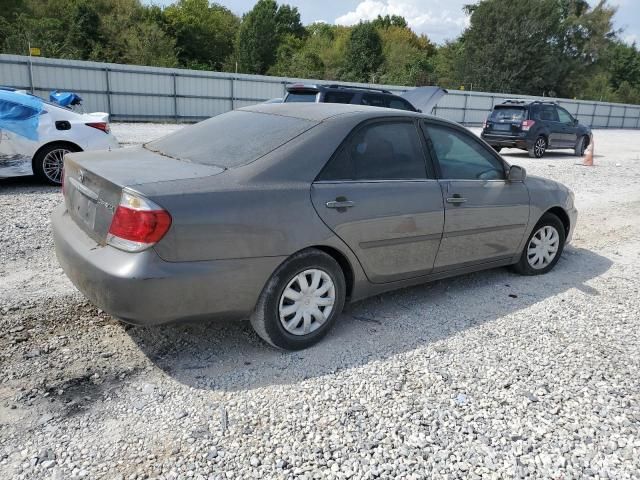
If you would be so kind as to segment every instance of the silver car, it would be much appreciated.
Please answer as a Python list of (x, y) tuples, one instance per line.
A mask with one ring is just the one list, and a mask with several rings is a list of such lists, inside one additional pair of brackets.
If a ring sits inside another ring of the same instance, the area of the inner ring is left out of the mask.
[(337, 320), (345, 303), (391, 290), (454, 275), (509, 265), (524, 275), (544, 274), (554, 267), (574, 229), (577, 216), (572, 191), (551, 180), (527, 176), (524, 168), (508, 165), (490, 146), (457, 124), (423, 114), (372, 107), (337, 104), (262, 104), (222, 114), (140, 147), (116, 151), (72, 154), (66, 157), (64, 182), (65, 202), (54, 211), (53, 226), (57, 256), (68, 277), (97, 306), (129, 323), (152, 325), (187, 319), (249, 318), (256, 332), (271, 345), (286, 349), (304, 349), (322, 338)]

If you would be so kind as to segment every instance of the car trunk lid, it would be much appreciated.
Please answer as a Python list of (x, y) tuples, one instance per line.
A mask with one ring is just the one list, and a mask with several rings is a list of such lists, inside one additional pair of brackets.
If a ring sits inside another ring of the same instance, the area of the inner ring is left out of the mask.
[(124, 188), (135, 191), (142, 185), (167, 181), (206, 177), (221, 173), (225, 169), (215, 166), (198, 164), (162, 155), (139, 147), (111, 151), (69, 154), (65, 157), (64, 174), (64, 193), (67, 210), (76, 223), (91, 237), (100, 244), (104, 244), (116, 209)]

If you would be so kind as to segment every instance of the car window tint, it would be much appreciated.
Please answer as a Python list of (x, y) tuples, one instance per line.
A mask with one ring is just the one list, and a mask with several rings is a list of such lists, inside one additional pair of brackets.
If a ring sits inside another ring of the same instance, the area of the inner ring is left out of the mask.
[(489, 118), (493, 121), (519, 121), (525, 118), (526, 111), (523, 107), (508, 107), (496, 106)]
[(351, 102), (354, 96), (354, 93), (338, 91), (330, 91), (325, 94), (324, 99), (324, 103), (340, 103), (347, 104)]
[(570, 114), (565, 110), (561, 108), (557, 108), (558, 118), (559, 116), (559, 121), (563, 123), (571, 123), (574, 121), (573, 120)]
[(315, 92), (303, 92), (297, 93), (289, 92), (284, 101), (285, 103), (300, 102), (315, 102), (317, 93)]
[(228, 168), (247, 164), (263, 156), (315, 126), (318, 122), (293, 117), (239, 110), (235, 110), (211, 118), (191, 126), (185, 127), (169, 135), (144, 145), (148, 149), (170, 157), (188, 160), (197, 163)]
[(407, 104), (409, 103), (399, 98), (390, 97), (388, 103), (388, 107), (390, 108), (404, 110), (412, 111), (414, 110), (411, 105)]
[(542, 109), (540, 116), (541, 121), (542, 120), (551, 121), (559, 121), (557, 112), (554, 106), (544, 105)]
[(393, 122), (375, 123), (359, 128), (345, 143), (325, 168), (320, 176), (319, 180), (379, 180), (422, 179), (426, 178), (426, 173), (424, 153), (415, 126), (412, 122)]
[(458, 131), (447, 127), (425, 124), (428, 135), (434, 149), (441, 172), (442, 178), (449, 179), (488, 180), (505, 179), (504, 165), (497, 159), (478, 142), (467, 134)]
[(384, 98), (382, 95), (368, 94), (364, 94), (362, 97), (361, 103), (364, 105), (374, 106), (381, 107), (386, 107)]

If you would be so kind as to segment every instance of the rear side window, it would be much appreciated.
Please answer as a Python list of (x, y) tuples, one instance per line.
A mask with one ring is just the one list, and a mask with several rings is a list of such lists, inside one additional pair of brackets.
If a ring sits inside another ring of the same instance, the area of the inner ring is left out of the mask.
[(559, 121), (557, 112), (555, 107), (550, 105), (542, 105), (538, 114), (540, 120), (549, 121)]
[(468, 135), (448, 127), (425, 124), (426, 130), (436, 155), (443, 179), (482, 180), (496, 180), (505, 178), (504, 165), (489, 152), (483, 146)]
[(330, 161), (320, 175), (319, 180), (380, 180), (423, 179), (427, 178), (424, 153), (415, 125), (409, 121), (393, 121), (374, 123), (358, 128)]
[(272, 115), (248, 111), (236, 110), (219, 115), (194, 125), (186, 127), (172, 134), (144, 145), (148, 149), (173, 158), (184, 159), (196, 163), (229, 168), (247, 164), (263, 156), (316, 125), (316, 122), (298, 118), (279, 115)]
[(284, 102), (288, 103), (293, 102), (315, 102), (317, 94), (316, 92), (289, 92), (284, 101)]
[(495, 121), (520, 121), (526, 119), (526, 109), (519, 107), (495, 107), (490, 117), (490, 120)]
[(350, 104), (354, 96), (354, 93), (345, 92), (341, 91), (330, 91), (325, 93), (324, 100), (325, 103), (335, 103)]
[(363, 94), (361, 104), (364, 105), (382, 107), (386, 107), (385, 97), (381, 95), (371, 94)]

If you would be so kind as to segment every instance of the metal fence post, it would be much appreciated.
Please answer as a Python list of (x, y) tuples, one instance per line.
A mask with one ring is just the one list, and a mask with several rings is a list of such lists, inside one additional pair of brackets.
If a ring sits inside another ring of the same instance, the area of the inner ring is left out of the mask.
[(625, 128), (626, 115), (627, 111), (627, 106), (625, 105), (624, 107), (621, 128)]
[(593, 107), (594, 107), (591, 116), (591, 123), (590, 127), (594, 127), (595, 118), (595, 114), (597, 109), (597, 104), (595, 103), (594, 102)]
[(109, 68), (105, 66), (104, 71), (105, 71), (106, 87), (107, 109), (110, 116), (114, 116), (111, 108), (111, 100), (110, 83)]
[(465, 99), (463, 109), (463, 115), (461, 123), (464, 125), (465, 125), (466, 116), (469, 94), (464, 94)]
[(177, 87), (177, 78), (176, 72), (172, 73), (173, 83), (173, 87), (174, 119), (175, 123), (178, 123), (178, 108)]
[(30, 90), (31, 94), (34, 94), (34, 89), (33, 70), (33, 66), (31, 54), (30, 53), (29, 58), (28, 69), (30, 86)]
[(607, 117), (607, 121), (606, 128), (609, 128), (610, 121), (612, 109), (612, 105), (609, 105), (609, 109)]
[(231, 105), (231, 109), (235, 111), (235, 77), (231, 77), (230, 80), (230, 87)]

